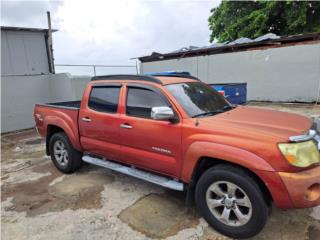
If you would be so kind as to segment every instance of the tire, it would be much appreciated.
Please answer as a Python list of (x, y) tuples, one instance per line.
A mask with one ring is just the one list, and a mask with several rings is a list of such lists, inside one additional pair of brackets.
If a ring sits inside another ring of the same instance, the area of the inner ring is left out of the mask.
[[(229, 165), (218, 165), (207, 170), (200, 178), (196, 186), (196, 190), (195, 194), (196, 204), (205, 220), (217, 231), (227, 236), (234, 238), (247, 238), (252, 237), (259, 233), (263, 228), (268, 218), (269, 209), (267, 204), (263, 197), (263, 194), (256, 182), (248, 173), (248, 172), (240, 168)], [(221, 213), (226, 213), (223, 217)], [(231, 195), (227, 194), (228, 190)], [(236, 189), (235, 192), (231, 190)]]
[[(69, 174), (74, 172), (80, 168), (82, 162), (81, 157), (82, 159), (82, 153), (74, 149), (70, 142), (70, 141), (67, 136), (64, 132), (59, 132), (52, 135), (49, 142), (49, 147), (51, 158), (52, 161), (57, 169), (64, 173)], [(60, 150), (60, 155), (59, 153)]]

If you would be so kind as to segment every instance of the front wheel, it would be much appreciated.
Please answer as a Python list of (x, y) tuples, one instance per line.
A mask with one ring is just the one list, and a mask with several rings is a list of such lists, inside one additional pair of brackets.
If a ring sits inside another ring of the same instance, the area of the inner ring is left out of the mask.
[(215, 229), (225, 235), (235, 238), (249, 238), (259, 233), (265, 225), (268, 215), (269, 210), (267, 204), (259, 187), (253, 178), (245, 171), (236, 167), (224, 165), (220, 165), (207, 170), (200, 178), (196, 187), (196, 203), (206, 221)]

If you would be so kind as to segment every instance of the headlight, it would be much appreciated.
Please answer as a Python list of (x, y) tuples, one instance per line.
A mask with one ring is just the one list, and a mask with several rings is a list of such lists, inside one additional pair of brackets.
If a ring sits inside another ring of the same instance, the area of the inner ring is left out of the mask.
[(279, 144), (279, 149), (290, 164), (299, 167), (307, 167), (315, 163), (319, 163), (320, 162), (320, 158), (319, 151), (316, 146), (314, 142), (312, 140), (303, 142), (295, 143), (283, 143)]

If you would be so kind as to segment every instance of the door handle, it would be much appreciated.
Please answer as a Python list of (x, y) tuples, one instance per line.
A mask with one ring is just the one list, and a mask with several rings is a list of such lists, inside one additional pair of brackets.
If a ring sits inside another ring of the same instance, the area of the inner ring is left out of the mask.
[(82, 121), (87, 122), (91, 122), (92, 120), (88, 117), (84, 117), (83, 116)]
[(130, 129), (134, 128), (132, 126), (126, 123), (125, 124), (121, 124), (120, 127), (121, 128)]

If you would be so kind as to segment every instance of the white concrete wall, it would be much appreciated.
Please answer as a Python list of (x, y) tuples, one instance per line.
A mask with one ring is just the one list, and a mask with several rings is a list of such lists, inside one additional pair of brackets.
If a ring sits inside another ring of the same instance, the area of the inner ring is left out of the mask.
[(69, 79), (71, 79), (71, 83), (73, 95), (74, 100), (75, 99), (82, 99), (83, 92), (87, 84), (90, 80), (91, 79), (87, 77), (73, 76)]
[(45, 34), (41, 32), (19, 31), (5, 30), (1, 30), (1, 76), (26, 75), (31, 75), (48, 74), (49, 72), (46, 44), (45, 41)]
[(320, 93), (320, 44), (299, 45), (287, 47), (273, 48), (262, 50), (255, 50), (222, 54), (194, 57), (143, 63), (140, 64), (140, 69), (142, 73), (173, 70), (188, 71), (193, 75), (198, 77), (203, 81), (207, 83), (218, 83), (247, 82), (248, 94), (248, 100), (258, 100), (269, 101), (292, 102), (296, 101), (307, 102), (312, 102), (318, 100)]
[(34, 104), (39, 103), (56, 102), (60, 101), (79, 100), (82, 98), (82, 93), (85, 86), (90, 79), (89, 77), (73, 77), (68, 74), (49, 74), (49, 70), (45, 37), (44, 32), (17, 31), (6, 30), (1, 30), (1, 133), (30, 128), (34, 126), (33, 114)]
[(86, 83), (90, 81), (90, 77), (78, 77), (74, 78), (67, 74), (57, 74), (53, 75), (25, 76), (1, 76), (1, 133), (25, 129), (30, 128), (34, 126), (33, 113), (34, 105), (37, 103), (43, 103), (63, 101), (80, 100), (82, 97), (82, 93)]
[(15, 76), (11, 77), (2, 77), (1, 80), (1, 132), (5, 132), (28, 128), (32, 127), (34, 125), (32, 117), (34, 104), (38, 102), (45, 102), (50, 99), (49, 95), (49, 84), (47, 75), (41, 75), (37, 76), (31, 76), (19, 77)]

